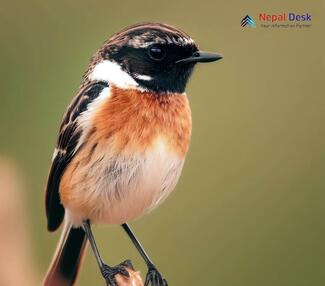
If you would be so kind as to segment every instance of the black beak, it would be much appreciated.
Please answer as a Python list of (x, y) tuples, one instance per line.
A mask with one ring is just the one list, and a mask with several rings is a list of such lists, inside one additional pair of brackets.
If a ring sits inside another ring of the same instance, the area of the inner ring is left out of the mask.
[(177, 65), (179, 63), (190, 63), (207, 62), (211, 62), (219, 60), (223, 58), (223, 56), (218, 54), (201, 51), (197, 51), (190, 57), (176, 61)]

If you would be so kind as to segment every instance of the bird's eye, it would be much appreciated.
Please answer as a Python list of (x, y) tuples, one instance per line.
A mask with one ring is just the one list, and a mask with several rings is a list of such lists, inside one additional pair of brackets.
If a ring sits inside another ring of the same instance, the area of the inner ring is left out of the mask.
[(150, 57), (150, 58), (156, 61), (160, 61), (161, 60), (165, 57), (166, 53), (166, 51), (164, 47), (160, 45), (154, 45), (150, 47), (149, 46), (148, 53)]

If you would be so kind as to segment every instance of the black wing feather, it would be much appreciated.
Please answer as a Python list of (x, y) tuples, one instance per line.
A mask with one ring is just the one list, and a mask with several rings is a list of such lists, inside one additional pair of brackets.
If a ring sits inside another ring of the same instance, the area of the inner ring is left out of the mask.
[(61, 123), (57, 147), (58, 152), (53, 160), (48, 179), (45, 198), (46, 212), (48, 223), (48, 231), (54, 231), (59, 227), (63, 220), (65, 211), (63, 206), (60, 201), (59, 189), (60, 181), (64, 172), (64, 171), (73, 158), (77, 151), (75, 149), (78, 144), (81, 135), (81, 131), (78, 129), (77, 120), (82, 112), (86, 111), (89, 103), (91, 103), (94, 99), (98, 97), (102, 90), (106, 87), (108, 87), (108, 83), (104, 82), (94, 82), (86, 85), (81, 89), (68, 108)]

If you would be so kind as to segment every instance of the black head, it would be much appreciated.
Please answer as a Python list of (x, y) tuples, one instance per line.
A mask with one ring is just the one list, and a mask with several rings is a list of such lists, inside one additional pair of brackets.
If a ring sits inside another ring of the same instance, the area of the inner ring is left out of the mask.
[(105, 43), (100, 51), (100, 55), (103, 59), (115, 62), (125, 71), (141, 86), (155, 92), (176, 92), (183, 93), (194, 66), (198, 62), (208, 62), (217, 60), (222, 58), (221, 56), (214, 54), (200, 52), (197, 46), (189, 35), (173, 27), (164, 24), (152, 23), (144, 23), (135, 25), (127, 28), (116, 34)]

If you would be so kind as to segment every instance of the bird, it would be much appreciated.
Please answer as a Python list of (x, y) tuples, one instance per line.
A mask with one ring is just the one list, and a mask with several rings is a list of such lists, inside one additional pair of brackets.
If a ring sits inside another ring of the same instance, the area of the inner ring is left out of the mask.
[(144, 285), (167, 286), (168, 282), (157, 268), (129, 226), (129, 222), (149, 212), (162, 203), (175, 187), (180, 176), (189, 147), (192, 129), (192, 119), (190, 106), (185, 89), (196, 64), (220, 60), (223, 56), (219, 54), (200, 51), (198, 46), (190, 36), (182, 30), (166, 24), (146, 22), (133, 25), (123, 29), (105, 41), (91, 59), (78, 90), (67, 109), (61, 123), (56, 147), (54, 152), (45, 190), (45, 205), (48, 231), (53, 232), (63, 225), (60, 239), (48, 271), (43, 282), (44, 286), (56, 286), (75, 285), (88, 242), (93, 252), (106, 285), (117, 286), (115, 275), (129, 276), (128, 268), (132, 267), (131, 261), (127, 260), (115, 266), (110, 266), (105, 263), (101, 256), (92, 231), (92, 225), (99, 224), (117, 225), (122, 227), (146, 263), (147, 271)]

